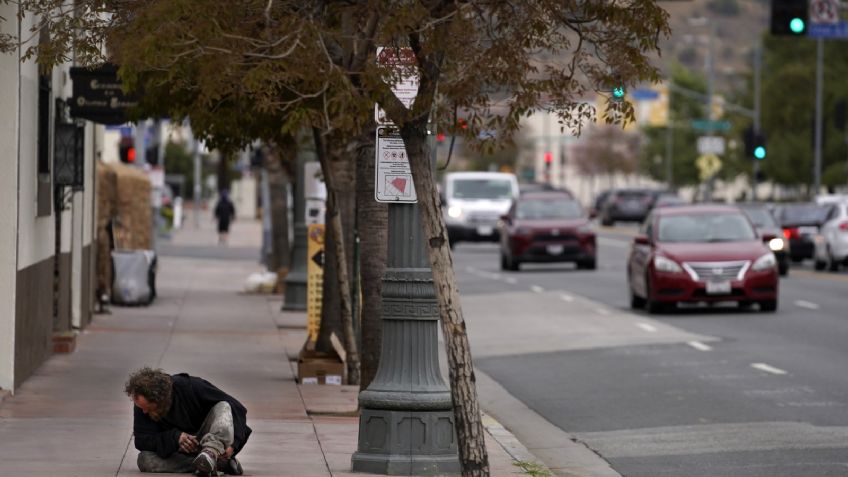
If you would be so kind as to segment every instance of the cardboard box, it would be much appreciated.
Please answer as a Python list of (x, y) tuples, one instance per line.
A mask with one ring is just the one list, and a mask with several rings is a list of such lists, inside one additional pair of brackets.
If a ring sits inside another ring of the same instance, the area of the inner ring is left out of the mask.
[(334, 353), (325, 353), (309, 350), (305, 348), (300, 352), (298, 359), (298, 382), (301, 384), (321, 384), (340, 385), (344, 384), (345, 368), (345, 363)]

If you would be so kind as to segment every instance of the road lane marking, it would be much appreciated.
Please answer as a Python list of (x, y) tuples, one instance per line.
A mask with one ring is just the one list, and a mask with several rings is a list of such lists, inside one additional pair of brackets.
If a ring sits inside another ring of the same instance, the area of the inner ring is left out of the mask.
[(474, 267), (467, 267), (465, 268), (466, 272), (473, 274), (476, 274), (477, 271), (476, 270)]
[(515, 278), (511, 277), (504, 277), (504, 281), (509, 284), (513, 285), (517, 284), (517, 280)]
[(596, 308), (595, 311), (600, 314), (605, 315), (610, 315), (610, 313), (608, 310), (601, 308)]
[(803, 300), (797, 300), (793, 303), (799, 307), (808, 309), (813, 310), (817, 310), (821, 307), (818, 304)]
[(542, 293), (545, 291), (543, 287), (536, 285), (532, 285), (530, 288), (532, 289), (530, 290), (536, 293)]
[(560, 297), (565, 301), (569, 302), (573, 302), (575, 298), (570, 295), (566, 294), (561, 294)]
[(839, 281), (845, 282), (848, 281), (848, 275), (840, 274), (827, 273), (817, 272), (806, 270), (797, 269), (793, 268), (792, 273), (795, 276), (801, 276), (820, 280)]
[(712, 349), (710, 346), (700, 342), (696, 341), (687, 342), (688, 345), (698, 350), (703, 351), (711, 351)]
[(788, 373), (783, 370), (769, 365), (765, 363), (752, 363), (750, 366), (753, 368), (766, 372), (771, 373), (777, 375), (785, 375)]
[(637, 326), (647, 332), (657, 332), (657, 328), (649, 324), (645, 323), (637, 323)]

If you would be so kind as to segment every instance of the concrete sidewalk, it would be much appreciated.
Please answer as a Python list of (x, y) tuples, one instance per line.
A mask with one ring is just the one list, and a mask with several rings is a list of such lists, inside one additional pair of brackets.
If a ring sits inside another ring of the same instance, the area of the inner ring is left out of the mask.
[[(132, 404), (122, 389), (129, 372), (146, 365), (204, 377), (243, 402), (248, 410), (248, 423), (255, 431), (240, 455), (246, 475), (298, 477), (364, 475), (350, 473), (350, 459), (357, 443), (356, 388), (296, 384), (294, 367), (287, 357), (295, 354), (305, 338), (305, 314), (280, 314), (280, 298), (240, 293), (245, 277), (261, 268), (254, 260), (172, 255), (161, 256), (158, 278), (159, 297), (152, 306), (141, 308), (111, 308), (112, 314), (98, 316), (79, 337), (75, 354), (54, 356), (0, 406), (0, 475), (18, 476), (106, 477), (139, 475), (132, 438)], [(493, 476), (521, 475), (507, 450), (509, 436), (486, 435)], [(233, 233), (241, 247), (258, 246), (245, 236), (256, 230), (255, 223), (235, 223)], [(208, 240), (209, 235), (191, 231), (177, 234), (174, 240), (180, 247), (191, 246), (193, 236)]]

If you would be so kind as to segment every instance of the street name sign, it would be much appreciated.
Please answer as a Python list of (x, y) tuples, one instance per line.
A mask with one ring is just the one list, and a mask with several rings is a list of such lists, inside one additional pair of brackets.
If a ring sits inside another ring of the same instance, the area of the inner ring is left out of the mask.
[(403, 140), (397, 128), (389, 126), (378, 126), (376, 132), (376, 159), (375, 198), (377, 202), (398, 203), (416, 203), (417, 199), (408, 158)]
[(726, 120), (694, 119), (690, 120), (690, 125), (693, 129), (701, 131), (728, 131), (731, 126), (730, 122)]

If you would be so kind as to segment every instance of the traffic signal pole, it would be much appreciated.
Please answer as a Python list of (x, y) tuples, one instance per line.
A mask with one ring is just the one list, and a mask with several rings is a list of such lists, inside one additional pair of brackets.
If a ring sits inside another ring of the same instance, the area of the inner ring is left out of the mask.
[[(761, 86), (762, 50), (762, 43), (758, 42), (754, 52), (754, 112), (753, 123), (754, 137), (760, 137), (761, 129), (761, 94), (760, 90)], [(753, 164), (752, 185), (751, 200), (756, 202), (757, 198), (758, 181), (760, 170), (760, 160), (754, 159)]]
[(823, 91), (823, 70), (824, 44), (822, 38), (816, 38), (816, 45), (817, 50), (816, 61), (816, 87), (815, 110), (815, 140), (814, 163), (814, 181), (813, 196), (818, 195), (820, 190), (821, 184), (822, 152), (822, 139), (823, 127), (822, 113)]

